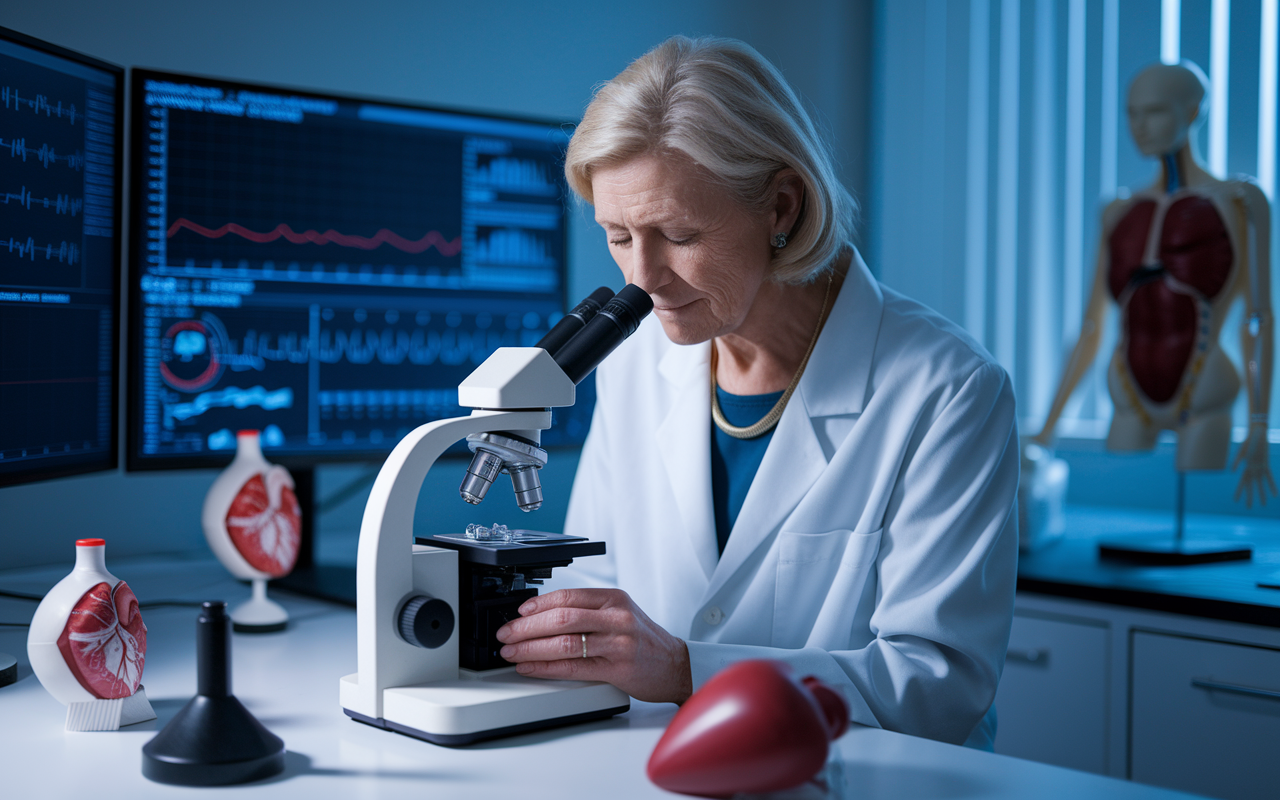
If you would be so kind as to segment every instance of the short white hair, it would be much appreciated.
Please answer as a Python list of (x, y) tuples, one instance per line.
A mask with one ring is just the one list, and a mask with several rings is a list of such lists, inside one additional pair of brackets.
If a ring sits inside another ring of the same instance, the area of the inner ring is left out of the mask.
[(748, 44), (727, 38), (673, 36), (634, 61), (614, 79), (599, 86), (569, 144), (564, 171), (570, 187), (588, 203), (593, 203), (592, 174), (596, 168), (618, 166), (643, 154), (680, 152), (692, 160), (748, 210), (763, 211), (770, 201), (775, 177), (785, 169), (793, 169), (805, 187), (799, 217), (789, 234), (787, 248), (774, 251), (772, 280), (785, 283), (807, 283), (832, 267), (841, 252), (852, 245), (857, 204), (836, 178), (830, 148), (779, 71)]

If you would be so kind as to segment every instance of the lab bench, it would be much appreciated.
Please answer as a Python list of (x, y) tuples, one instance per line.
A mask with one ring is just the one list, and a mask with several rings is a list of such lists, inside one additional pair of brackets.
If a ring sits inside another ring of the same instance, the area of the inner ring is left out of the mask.
[(1258, 582), (1280, 573), (1280, 520), (1190, 516), (1187, 533), (1253, 543), (1253, 560), (1177, 567), (1141, 567), (1098, 559), (1098, 540), (1116, 536), (1157, 535), (1173, 530), (1172, 515), (1102, 509), (1069, 509), (1066, 538), (1020, 558), (1015, 616), (1006, 664), (996, 702), (999, 719), (996, 752), (1229, 800), (1280, 797), (1280, 762), (1274, 755), (1280, 740), (1280, 590), (1260, 588)]
[[(41, 687), (25, 661), (25, 629), (0, 628), (0, 650), (20, 657), (20, 681), (0, 690), (0, 797), (51, 799), (105, 795), (143, 799), (218, 795), (326, 798), (372, 797), (385, 798), (628, 798), (672, 797), (645, 779), (645, 762), (676, 708), (636, 702), (626, 714), (607, 720), (450, 749), (363, 725), (345, 717), (338, 705), (338, 677), (356, 671), (354, 610), (273, 591), (292, 616), (287, 631), (270, 634), (232, 636), (232, 691), (260, 721), (286, 742), (286, 770), (276, 778), (236, 787), (185, 789), (151, 783), (141, 775), (141, 748), (195, 692), (195, 608), (143, 608), (149, 642), (143, 682), (159, 718), (112, 733), (68, 733), (63, 731), (64, 708)], [(1001, 798), (1159, 800), (1189, 796), (1181, 793), (856, 725), (836, 745), (826, 773), (835, 790), (826, 794), (812, 790), (780, 794), (775, 798)], [(107, 567), (130, 584), (144, 605), (160, 600), (241, 600), (250, 594), (211, 559), (111, 559)], [(42, 594), (71, 567), (0, 572), (0, 588)], [(0, 621), (29, 618), (33, 604), (0, 598)]]

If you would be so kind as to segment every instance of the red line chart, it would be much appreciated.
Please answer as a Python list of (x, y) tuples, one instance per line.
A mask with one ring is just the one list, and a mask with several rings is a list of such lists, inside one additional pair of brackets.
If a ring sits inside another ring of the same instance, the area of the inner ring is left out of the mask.
[(271, 230), (264, 232), (253, 231), (237, 223), (227, 223), (215, 229), (208, 228), (184, 218), (178, 218), (168, 228), (167, 237), (172, 238), (183, 228), (206, 238), (215, 239), (232, 234), (252, 242), (266, 244), (282, 238), (293, 244), (335, 245), (365, 250), (373, 250), (385, 244), (407, 253), (418, 254), (434, 246), (443, 256), (453, 256), (458, 254), (463, 246), (461, 236), (450, 241), (437, 231), (430, 231), (418, 240), (407, 239), (387, 229), (380, 229), (371, 237), (340, 233), (332, 228), (321, 233), (311, 229), (298, 233), (283, 222)]

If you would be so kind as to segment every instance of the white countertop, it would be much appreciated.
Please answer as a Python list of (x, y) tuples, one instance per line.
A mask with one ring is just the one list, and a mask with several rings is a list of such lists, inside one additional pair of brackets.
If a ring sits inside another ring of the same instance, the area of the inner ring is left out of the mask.
[[(356, 723), (344, 716), (337, 701), (339, 677), (356, 671), (354, 610), (279, 592), (271, 595), (291, 612), (290, 629), (278, 634), (232, 636), (232, 686), (235, 696), (287, 744), (286, 771), (272, 780), (221, 789), (173, 787), (150, 782), (141, 775), (141, 748), (195, 693), (195, 607), (143, 608), (149, 642), (143, 682), (159, 719), (109, 733), (64, 733), (65, 708), (44, 691), (26, 663), (24, 628), (0, 628), (0, 650), (19, 658), (19, 683), (0, 689), (0, 796), (46, 800), (89, 797), (169, 798), (234, 792), (243, 797), (370, 798), (611, 798), (674, 797), (651, 784), (644, 775), (645, 762), (676, 707), (635, 702), (629, 713), (609, 720), (450, 749)], [(921, 798), (1150, 798), (1176, 798), (1188, 795), (855, 725), (837, 744), (828, 771), (833, 789), (825, 795), (812, 788), (778, 797)], [(129, 583), (143, 605), (160, 600), (225, 600), (232, 605), (249, 596), (249, 586), (237, 583), (213, 560), (159, 559), (113, 562), (108, 552), (108, 569)], [(70, 559), (65, 569), (0, 572), (0, 589), (41, 594), (72, 567)], [(0, 598), (0, 622), (27, 621), (36, 604)]]

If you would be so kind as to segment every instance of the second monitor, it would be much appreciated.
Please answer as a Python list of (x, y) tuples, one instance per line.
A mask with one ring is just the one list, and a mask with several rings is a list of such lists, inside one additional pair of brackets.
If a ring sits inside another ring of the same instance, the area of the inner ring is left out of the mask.
[[(259, 428), (268, 458), (303, 468), (319, 461), (381, 458), (409, 430), (431, 420), (458, 414), (456, 384), (498, 347), (533, 345), (565, 311), (566, 193), (561, 169), (568, 133), (560, 124), (434, 110), (136, 69), (132, 79), (133, 143), (128, 469), (216, 466), (231, 459), (237, 428)], [(546, 445), (580, 443), (589, 422), (590, 403), (580, 403), (547, 434)]]

